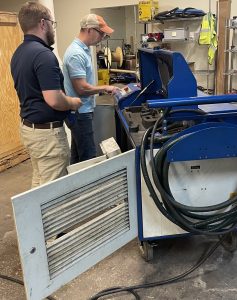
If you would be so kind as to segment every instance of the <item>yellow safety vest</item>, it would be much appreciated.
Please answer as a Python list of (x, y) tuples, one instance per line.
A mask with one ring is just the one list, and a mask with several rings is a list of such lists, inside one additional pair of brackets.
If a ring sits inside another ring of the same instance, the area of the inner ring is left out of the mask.
[(214, 60), (215, 56), (215, 53), (217, 49), (218, 44), (217, 40), (216, 29), (216, 19), (213, 14), (209, 13), (208, 14), (204, 16), (202, 21), (199, 39), (199, 44), (204, 45), (209, 45), (208, 52), (208, 60), (209, 64), (212, 64)]

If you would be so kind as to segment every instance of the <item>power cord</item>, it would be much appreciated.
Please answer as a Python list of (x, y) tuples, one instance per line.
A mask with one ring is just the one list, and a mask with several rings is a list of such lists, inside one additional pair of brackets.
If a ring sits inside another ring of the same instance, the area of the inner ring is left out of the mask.
[[(123, 292), (127, 292), (133, 294), (136, 300), (141, 300), (140, 296), (138, 294), (135, 290), (142, 289), (151, 288), (156, 286), (160, 286), (177, 282), (185, 277), (194, 271), (209, 258), (220, 245), (224, 245), (223, 244), (224, 237), (220, 236), (219, 237), (220, 240), (216, 243), (209, 250), (206, 254), (202, 255), (195, 265), (185, 272), (181, 274), (171, 278), (164, 280), (146, 284), (130, 286), (126, 287), (112, 287), (108, 289), (103, 290), (98, 293), (90, 298), (90, 300), (96, 300), (104, 296), (106, 296)], [(15, 278), (0, 274), (0, 279), (2, 279), (10, 281), (21, 285), (24, 286), (24, 282), (20, 280)], [(51, 300), (55, 300), (55, 298), (51, 296), (49, 296), (45, 299)]]
[[(225, 213), (213, 214), (211, 217), (207, 216), (200, 216), (199, 212), (209, 212), (217, 209), (221, 209), (229, 206), (231, 201), (232, 204), (234, 199), (229, 199), (221, 204), (202, 208), (190, 207), (176, 203), (175, 199), (172, 198), (168, 182), (168, 169), (169, 165), (166, 160), (166, 154), (169, 148), (174, 144), (187, 136), (188, 134), (170, 140), (172, 142), (167, 142), (157, 153), (155, 157), (153, 153), (155, 136), (158, 129), (162, 124), (163, 121), (171, 112), (168, 107), (156, 122), (154, 126), (149, 128), (145, 133), (142, 140), (141, 149), (141, 167), (144, 179), (151, 195), (158, 208), (169, 220), (178, 225), (185, 230), (194, 233), (200, 233), (208, 235), (219, 235), (220, 240), (204, 255), (202, 256), (194, 266), (185, 272), (177, 276), (165, 280), (147, 284), (124, 287), (113, 287), (102, 291), (90, 298), (92, 300), (96, 300), (104, 296), (124, 292), (128, 292), (134, 295), (136, 300), (140, 300), (141, 299), (139, 295), (133, 293), (138, 289), (150, 288), (155, 286), (159, 286), (176, 282), (190, 274), (200, 266), (206, 259), (210, 257), (220, 244), (225, 245), (224, 240), (226, 233), (231, 233), (236, 226), (237, 220), (237, 209), (234, 208)], [(163, 201), (161, 202), (156, 193), (147, 170), (145, 154), (150, 136), (150, 151), (151, 161), (153, 180), (157, 189), (160, 191)], [(190, 217), (197, 221), (197, 224), (190, 222)], [(161, 174), (156, 170), (163, 170), (165, 171)], [(178, 207), (179, 211), (174, 209), (174, 207)], [(195, 110), (194, 113), (201, 113)], [(237, 201), (237, 196), (235, 200)]]
[[(11, 277), (4, 275), (0, 274), (0, 279), (2, 279), (10, 281), (21, 285), (24, 286), (24, 282), (16, 278)], [(55, 298), (51, 296), (49, 296), (45, 299), (51, 300), (55, 300)]]
[(195, 265), (188, 270), (181, 274), (171, 278), (160, 281), (155, 282), (146, 284), (130, 286), (126, 287), (112, 287), (108, 289), (103, 290), (90, 298), (90, 300), (96, 300), (102, 297), (106, 296), (123, 292), (127, 292), (132, 294), (134, 295), (136, 300), (141, 300), (140, 296), (134, 290), (150, 288), (164, 285), (180, 281), (182, 279), (191, 273), (195, 270), (208, 259), (221, 244), (221, 240), (220, 240), (211, 247), (206, 254), (202, 255)]
[[(184, 278), (194, 271), (209, 258), (220, 245), (223, 245), (225, 249), (225, 244), (222, 243), (224, 239), (222, 235), (218, 235), (220, 240), (216, 243), (210, 249), (206, 254), (202, 255), (195, 265), (185, 272), (181, 274), (171, 278), (164, 280), (146, 284), (130, 286), (126, 287), (112, 287), (108, 289), (103, 290), (98, 293), (90, 298), (90, 300), (96, 300), (102, 297), (123, 292), (127, 292), (133, 294), (136, 300), (140, 300), (141, 298), (135, 290), (142, 289), (151, 288), (156, 286), (160, 286), (177, 282)], [(165, 116), (170, 113), (170, 109), (167, 109), (161, 117), (157, 121), (154, 127), (149, 128), (145, 134), (143, 138), (142, 152), (145, 152), (145, 146), (147, 142), (148, 137), (151, 132), (151, 141), (150, 146), (151, 154), (153, 154), (153, 146), (155, 133), (158, 127), (162, 122)], [(4, 275), (0, 274), (0, 279), (7, 280), (24, 286), (24, 282), (18, 279)], [(160, 201), (156, 201), (156, 197), (153, 197), (154, 202), (156, 203), (158, 207), (168, 219), (172, 219), (165, 209), (161, 204)], [(155, 81), (153, 80), (144, 88), (134, 101), (144, 93), (147, 88)], [(146, 177), (146, 168), (144, 168), (144, 161), (141, 159), (141, 163), (143, 171), (143, 176)], [(221, 234), (233, 231), (233, 226), (228, 229), (221, 232)], [(45, 299), (56, 300), (51, 296), (49, 296)], [(209, 228), (208, 232), (210, 235), (211, 231)], [(147, 181), (148, 189), (150, 184)], [(154, 188), (150, 186), (150, 191)], [(171, 144), (175, 144), (173, 140)], [(167, 189), (170, 192), (169, 186)], [(215, 232), (216, 235), (220, 232)], [(176, 223), (173, 219), (172, 222)], [(154, 165), (154, 159), (153, 162)]]
[[(237, 196), (230, 198), (219, 204), (199, 207), (184, 205), (174, 199), (169, 186), (169, 168), (170, 164), (167, 158), (168, 150), (175, 144), (181, 141), (190, 135), (195, 134), (195, 132), (186, 132), (184, 131), (182, 135), (177, 134), (177, 137), (174, 136), (158, 149), (160, 150), (154, 155), (154, 143), (157, 130), (164, 120), (168, 115), (171, 112), (167, 109), (157, 120), (154, 126), (149, 128), (145, 133), (142, 139), (141, 148), (141, 170), (148, 189), (155, 204), (162, 214), (172, 222), (186, 231), (196, 234), (217, 235), (221, 235), (232, 232), (236, 228), (237, 222), (237, 210), (236, 206), (237, 202)], [(146, 150), (150, 144), (150, 163), (152, 171), (152, 176), (148, 172), (146, 160)], [(159, 192), (160, 196), (157, 195), (156, 188)], [(147, 142), (150, 136), (150, 143)], [(226, 211), (222, 212), (224, 208)]]

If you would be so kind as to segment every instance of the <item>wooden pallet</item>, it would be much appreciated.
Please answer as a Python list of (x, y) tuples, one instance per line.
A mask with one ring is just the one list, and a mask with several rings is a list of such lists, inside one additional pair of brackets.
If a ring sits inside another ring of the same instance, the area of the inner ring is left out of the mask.
[(1, 172), (18, 164), (28, 159), (29, 159), (29, 154), (27, 150), (23, 147), (18, 147), (13, 151), (3, 154), (0, 157), (0, 172)]

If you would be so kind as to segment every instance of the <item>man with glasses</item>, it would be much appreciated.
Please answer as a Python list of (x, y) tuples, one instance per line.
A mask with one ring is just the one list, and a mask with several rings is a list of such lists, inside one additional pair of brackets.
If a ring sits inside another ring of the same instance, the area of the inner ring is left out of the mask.
[(114, 30), (108, 26), (102, 17), (95, 14), (89, 14), (82, 18), (80, 23), (81, 27), (79, 34), (67, 49), (65, 53), (63, 62), (64, 84), (66, 94), (75, 97), (79, 96), (81, 99), (83, 104), (75, 114), (75, 121), (69, 124), (71, 131), (71, 164), (90, 159), (96, 156), (96, 148), (94, 140), (93, 119), (93, 113), (95, 105), (95, 94), (103, 92), (110, 93), (114, 93), (117, 88), (109, 85), (97, 86), (95, 84), (94, 72), (97, 71), (92, 69), (92, 61), (90, 49), (90, 46), (94, 46), (112, 34)]
[(46, 19), (44, 20), (50, 21), (52, 25), (53, 29), (56, 29), (57, 26), (57, 22), (49, 19), (44, 18)]
[(52, 50), (55, 34), (54, 29), (57, 23), (52, 18), (50, 11), (44, 6), (36, 2), (31, 1), (24, 4), (21, 8), (18, 17), (21, 28), (24, 34), (24, 42), (16, 49), (11, 61), (11, 71), (20, 103), (20, 114), (21, 118), (20, 133), (23, 142), (29, 152), (33, 169), (32, 188), (67, 174), (66, 168), (69, 163), (70, 152), (66, 134), (64, 129), (63, 122), (71, 110), (76, 111), (81, 105), (81, 100), (77, 97), (73, 98), (65, 95), (63, 84), (63, 76), (60, 70), (58, 61)]

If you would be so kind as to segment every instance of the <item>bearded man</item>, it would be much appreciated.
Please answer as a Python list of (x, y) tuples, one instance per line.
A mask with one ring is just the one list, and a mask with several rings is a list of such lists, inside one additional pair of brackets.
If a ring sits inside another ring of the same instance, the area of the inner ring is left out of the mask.
[(67, 174), (66, 166), (68, 166), (70, 158), (70, 151), (64, 125), (64, 121), (71, 110), (76, 111), (81, 105), (81, 98), (65, 96), (63, 82), (63, 75), (60, 69), (58, 61), (53, 52), (52, 46), (54, 42), (56, 23), (52, 18), (51, 13), (48, 8), (36, 2), (31, 1), (24, 4), (21, 8), (18, 17), (21, 28), (24, 34), (24, 42), (16, 49), (11, 61), (11, 71), (15, 86), (20, 102), (20, 115), (21, 119), (20, 130), (20, 135), (23, 143), (29, 152), (33, 169), (32, 188)]

